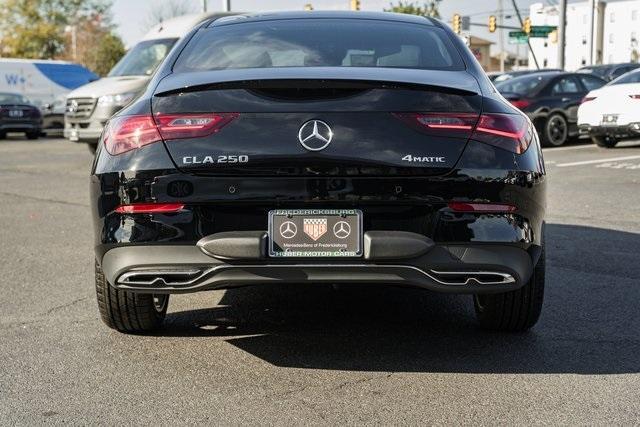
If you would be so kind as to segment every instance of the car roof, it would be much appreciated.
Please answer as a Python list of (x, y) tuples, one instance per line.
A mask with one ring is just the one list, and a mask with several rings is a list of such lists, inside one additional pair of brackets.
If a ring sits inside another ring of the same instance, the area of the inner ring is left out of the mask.
[(427, 17), (406, 14), (387, 12), (344, 11), (289, 11), (285, 12), (252, 13), (232, 16), (217, 19), (208, 24), (209, 27), (218, 26), (248, 22), (257, 22), (275, 20), (279, 20), (318, 19), (349, 19), (372, 20), (381, 20), (420, 24), (425, 25), (439, 25), (437, 20)]

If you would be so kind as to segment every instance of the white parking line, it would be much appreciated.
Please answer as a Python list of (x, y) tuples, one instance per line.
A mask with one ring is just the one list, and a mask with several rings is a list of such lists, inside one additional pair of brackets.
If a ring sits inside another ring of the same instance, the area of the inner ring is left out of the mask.
[(588, 144), (586, 145), (569, 146), (565, 147), (557, 147), (543, 148), (542, 152), (548, 152), (565, 151), (582, 149), (593, 148), (598, 148), (594, 145), (592, 144)]
[(612, 158), (593, 160), (574, 162), (566, 163), (562, 163), (555, 165), (558, 167), (566, 167), (586, 165), (602, 163), (609, 162), (622, 161), (627, 160), (640, 159), (640, 154), (635, 156), (631, 156)]

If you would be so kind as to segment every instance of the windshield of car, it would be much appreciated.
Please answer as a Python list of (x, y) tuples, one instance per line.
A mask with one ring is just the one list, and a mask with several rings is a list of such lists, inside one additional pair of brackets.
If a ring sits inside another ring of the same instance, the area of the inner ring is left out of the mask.
[(201, 30), (187, 46), (174, 66), (174, 71), (179, 72), (231, 69), (285, 67), (379, 67), (460, 70), (464, 68), (461, 57), (444, 31), (434, 26), (377, 20), (353, 19), (302, 19), (298, 20), (277, 20), (260, 22), (231, 24)]
[(525, 75), (507, 80), (496, 85), (496, 89), (501, 93), (510, 93), (522, 96), (530, 95), (547, 82), (549, 78), (548, 76), (532, 75)]
[(138, 76), (151, 75), (166, 56), (178, 39), (174, 38), (162, 39), (144, 41), (137, 44), (131, 49), (127, 53), (112, 69), (108, 75), (109, 77), (120, 76)]
[(23, 96), (19, 94), (11, 93), (0, 93), (0, 104), (30, 104), (29, 100)]
[(609, 83), (609, 85), (627, 84), (634, 83), (640, 83), (640, 70), (635, 70), (637, 71), (630, 72), (621, 76)]

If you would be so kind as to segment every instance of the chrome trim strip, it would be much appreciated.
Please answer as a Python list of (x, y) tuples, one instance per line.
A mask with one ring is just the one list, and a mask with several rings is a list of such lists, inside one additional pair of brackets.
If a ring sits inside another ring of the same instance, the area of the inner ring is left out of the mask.
[[(417, 271), (437, 283), (449, 286), (463, 286), (475, 283), (482, 285), (499, 285), (516, 283), (516, 279), (510, 274), (501, 272), (489, 271), (445, 271), (429, 270), (431, 273), (414, 266), (401, 265), (359, 264), (281, 264), (272, 265), (266, 264), (252, 265), (245, 264), (241, 265), (221, 265), (204, 270), (198, 269), (183, 270), (177, 269), (149, 269), (131, 270), (122, 274), (117, 280), (118, 284), (126, 285), (153, 286), (157, 284), (167, 286), (184, 287), (196, 284), (199, 280), (227, 269), (235, 269), (250, 268), (263, 269), (286, 268), (324, 268), (333, 269), (340, 268), (379, 269), (396, 268)], [(135, 276), (196, 276), (189, 280), (167, 283), (163, 277), (157, 277), (152, 280), (135, 280)], [(447, 281), (443, 276), (468, 276), (464, 282)], [(497, 276), (503, 279), (499, 281), (491, 280), (482, 280), (482, 276)]]

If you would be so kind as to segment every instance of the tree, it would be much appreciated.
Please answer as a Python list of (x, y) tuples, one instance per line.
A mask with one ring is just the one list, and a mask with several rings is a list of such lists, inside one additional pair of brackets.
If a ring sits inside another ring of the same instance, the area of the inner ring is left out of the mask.
[(102, 27), (96, 27), (94, 23), (89, 22), (85, 22), (77, 28), (77, 46), (75, 60), (71, 43), (68, 43), (65, 52), (59, 59), (73, 60), (82, 64), (96, 73), (101, 76), (105, 76), (124, 54), (126, 51), (122, 41), (111, 29)]
[(110, 25), (109, 9), (111, 5), (111, 0), (3, 0), (0, 10), (0, 41), (3, 55), (28, 58), (38, 58), (51, 59), (65, 51), (66, 37), (64, 30), (66, 26), (76, 24), (83, 21), (97, 19), (102, 21), (104, 25)]
[(389, 9), (383, 9), (387, 12), (392, 12), (410, 14), (422, 16), (427, 16), (436, 18), (440, 18), (439, 9), (438, 10), (439, 4), (442, 0), (431, 0), (425, 3), (421, 6), (411, 1), (404, 1), (400, 0), (396, 6), (392, 2)]
[[(4, 4), (0, 10), (0, 43), (3, 56), (39, 59), (64, 59), (79, 62), (101, 75), (105, 74), (124, 53), (124, 47), (121, 40), (114, 34), (110, 11), (111, 0), (1, 0)], [(75, 36), (75, 49), (73, 41)]]
[(154, 6), (151, 10), (147, 19), (148, 28), (172, 18), (195, 12), (198, 10), (194, 8), (194, 3), (175, 0), (166, 0), (162, 2), (156, 1)]

